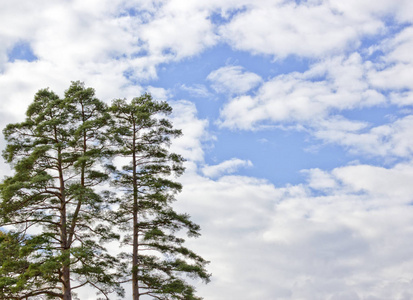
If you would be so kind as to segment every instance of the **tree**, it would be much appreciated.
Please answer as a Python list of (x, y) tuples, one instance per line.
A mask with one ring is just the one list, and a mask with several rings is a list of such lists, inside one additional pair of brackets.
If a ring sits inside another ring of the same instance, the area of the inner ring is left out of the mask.
[[(208, 282), (210, 275), (205, 272), (206, 261), (183, 245), (185, 240), (177, 235), (179, 230), (186, 229), (189, 236), (199, 236), (199, 226), (192, 222), (187, 214), (178, 214), (171, 206), (175, 195), (183, 187), (172, 179), (171, 175), (180, 175), (184, 171), (182, 157), (167, 150), (172, 137), (179, 137), (182, 131), (174, 129), (169, 121), (160, 115), (171, 113), (171, 107), (165, 102), (156, 102), (147, 94), (132, 100), (130, 105), (123, 100), (116, 100), (110, 108), (94, 96), (94, 90), (79, 82), (72, 82), (62, 99), (49, 89), (40, 90), (27, 110), (24, 122), (9, 125), (3, 130), (7, 145), (2, 157), (13, 167), (13, 174), (0, 183), (0, 228), (7, 231), (0, 231), (0, 299), (32, 299), (37, 296), (45, 296), (49, 299), (72, 300), (76, 289), (90, 285), (108, 300), (110, 292), (116, 292), (120, 297), (124, 294), (121, 284), (126, 278), (132, 283), (134, 300), (145, 294), (157, 299), (201, 299), (194, 295), (194, 288), (183, 279), (182, 273)], [(123, 241), (131, 246), (130, 253), (123, 253), (118, 257), (109, 254), (103, 243), (119, 240), (120, 235), (116, 233), (114, 226), (125, 232)], [(119, 170), (111, 162), (119, 158), (127, 163)], [(110, 183), (116, 188), (115, 192), (103, 191)]]
[(182, 157), (174, 153), (169, 153), (168, 148), (171, 138), (180, 136), (182, 131), (174, 129), (169, 120), (160, 116), (170, 114), (172, 109), (167, 103), (154, 101), (148, 93), (140, 97), (134, 98), (129, 105), (125, 100), (115, 100), (110, 108), (115, 124), (111, 135), (114, 140), (115, 147), (114, 154), (127, 163), (120, 169), (114, 170), (113, 184), (117, 187), (122, 194), (118, 201), (117, 220), (120, 227), (124, 232), (131, 233), (125, 235), (124, 242), (132, 248), (132, 252), (124, 253), (122, 257), (128, 260), (129, 269), (124, 270), (124, 274), (131, 274), (133, 300), (137, 300), (145, 294), (157, 299), (201, 299), (194, 295), (195, 289), (182, 278), (180, 274), (186, 274), (193, 278), (200, 278), (208, 283), (210, 275), (205, 270), (206, 261), (183, 245), (185, 239), (177, 237), (176, 232), (182, 229), (186, 229), (189, 236), (199, 236), (199, 226), (192, 222), (187, 214), (179, 214), (172, 208), (171, 203), (175, 200), (174, 195), (181, 190), (182, 186), (171, 179), (171, 174), (180, 175), (184, 171)]
[(27, 238), (23, 235), (13, 232), (6, 232), (0, 231), (0, 299), (22, 299), (22, 297), (17, 295), (25, 295), (25, 299), (29, 297), (36, 296), (40, 294), (45, 294), (49, 296), (55, 296), (55, 287), (57, 279), (50, 271), (54, 269), (53, 263), (46, 258), (47, 249), (41, 247), (46, 244), (40, 237)]
[[(30, 237), (40, 242), (40, 251), (44, 264), (48, 265), (47, 273), (43, 272), (37, 275), (44, 277), (42, 283), (29, 292), (18, 289), (12, 299), (23, 299), (36, 293), (67, 300), (72, 299), (72, 291), (87, 284), (92, 285), (108, 299), (108, 293), (114, 289), (122, 293), (115, 281), (115, 276), (107, 271), (114, 266), (115, 261), (101, 244), (102, 241), (110, 241), (117, 237), (105, 221), (103, 197), (94, 188), (109, 178), (102, 170), (102, 161), (105, 157), (105, 131), (108, 120), (107, 107), (94, 96), (94, 89), (86, 89), (81, 82), (73, 82), (62, 99), (47, 89), (40, 90), (35, 96), (34, 102), (28, 107), (26, 120), (22, 123), (10, 124), (3, 130), (8, 145), (2, 156), (13, 166), (14, 175), (5, 179), (0, 188), (2, 199), (0, 217), (0, 226), (14, 226), (21, 237), (30, 233)], [(70, 277), (74, 277), (79, 284), (73, 288)], [(59, 287), (50, 283), (59, 283)]]

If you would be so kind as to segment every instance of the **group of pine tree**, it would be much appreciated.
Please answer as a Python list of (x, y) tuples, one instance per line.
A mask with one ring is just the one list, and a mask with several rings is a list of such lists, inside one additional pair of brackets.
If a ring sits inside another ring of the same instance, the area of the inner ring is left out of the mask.
[(200, 279), (208, 283), (210, 277), (205, 268), (207, 261), (183, 245), (185, 240), (178, 230), (184, 230), (189, 237), (199, 236), (199, 226), (191, 221), (188, 215), (176, 212), (172, 206), (176, 194), (183, 187), (173, 179), (184, 172), (183, 157), (169, 151), (170, 140), (181, 135), (181, 130), (174, 129), (167, 117), (172, 109), (166, 102), (156, 101), (147, 93), (130, 101), (114, 100), (110, 106), (96, 98), (94, 89), (85, 87), (82, 82), (72, 82), (62, 98), (49, 89), (39, 90), (27, 110), (25, 122), (8, 125), (4, 130), (6, 145), (3, 155), (14, 171), (0, 183), (0, 299), (77, 299), (76, 290), (83, 287), (93, 288), (100, 299), (124, 297), (126, 288), (131, 288), (133, 299), (200, 299), (188, 279)]

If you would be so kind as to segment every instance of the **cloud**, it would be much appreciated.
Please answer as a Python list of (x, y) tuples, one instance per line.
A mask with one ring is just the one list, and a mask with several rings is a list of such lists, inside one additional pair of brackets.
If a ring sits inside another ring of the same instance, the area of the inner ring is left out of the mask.
[(304, 170), (301, 172), (306, 173), (307, 173), (308, 177), (308, 186), (313, 189), (318, 190), (328, 190), (330, 191), (338, 187), (338, 184), (335, 178), (328, 172), (317, 168), (318, 169)]
[[(189, 241), (189, 245), (212, 262), (208, 268), (214, 275), (212, 282), (206, 286), (199, 285), (198, 289), (203, 297), (216, 300), (234, 298), (289, 299), (346, 299), (351, 296), (355, 299), (397, 299), (403, 295), (413, 295), (410, 272), (413, 262), (410, 253), (413, 235), (410, 226), (413, 210), (410, 205), (413, 193), (412, 187), (408, 184), (413, 178), (413, 164), (404, 163), (391, 168), (385, 168), (366, 165), (355, 165), (336, 168), (329, 172), (318, 169), (307, 170), (308, 180), (305, 184), (276, 187), (267, 181), (241, 176), (225, 176), (212, 180), (193, 173), (184, 175), (183, 181), (184, 187), (183, 193), (179, 195), (178, 208), (188, 211), (195, 221), (201, 224), (203, 237), (196, 241)], [(227, 286), (236, 286), (240, 282), (244, 283), (235, 290)]]
[(207, 165), (202, 168), (202, 172), (205, 176), (210, 177), (217, 177), (227, 173), (232, 173), (236, 172), (239, 168), (244, 167), (252, 167), (253, 165), (251, 161), (247, 160), (243, 160), (235, 158), (231, 159), (223, 162), (217, 165)]
[(383, 17), (391, 15), (394, 16), (396, 22), (401, 23), (410, 22), (413, 15), (411, 10), (408, 9), (413, 6), (410, 1), (406, 0), (384, 0), (379, 2), (367, 1), (362, 1), (352, 0), (343, 2), (339, 0), (334, 0), (329, 2), (330, 7), (334, 10), (338, 11), (352, 19), (361, 21), (366, 20), (373, 18)]
[(206, 47), (216, 44), (217, 38), (213, 30), (213, 26), (208, 18), (210, 12), (205, 9), (194, 9), (193, 4), (184, 4), (176, 1), (165, 2), (155, 13), (153, 17), (146, 23), (140, 26), (140, 36), (150, 54), (159, 55), (166, 52), (177, 59), (194, 55), (202, 51)]
[(360, 165), (337, 168), (332, 172), (333, 176), (344, 185), (351, 188), (355, 192), (363, 192), (373, 196), (372, 199), (377, 199), (384, 198), (391, 199), (392, 203), (382, 203), (382, 205), (391, 205), (396, 203), (409, 204), (412, 200), (413, 188), (410, 184), (413, 179), (413, 165), (410, 163), (400, 163), (390, 169), (368, 165)]
[(212, 86), (214, 90), (220, 93), (239, 94), (243, 94), (249, 91), (256, 86), (261, 83), (262, 79), (259, 75), (251, 72), (244, 71), (241, 66), (225, 66), (213, 71), (207, 76), (207, 80), (212, 81)]
[(258, 54), (269, 54), (279, 58), (284, 58), (292, 54), (307, 57), (316, 57), (328, 54), (339, 53), (346, 49), (354, 49), (354, 45), (358, 45), (361, 36), (378, 33), (382, 29), (384, 24), (378, 19), (368, 15), (358, 19), (351, 17), (356, 10), (346, 11), (340, 10), (336, 7), (332, 7), (330, 3), (315, 1), (308, 1), (299, 5), (294, 2), (278, 2), (271, 6), (267, 3), (254, 5), (250, 8), (234, 17), (231, 22), (220, 28), (220, 33), (234, 48)]
[(409, 53), (410, 53), (413, 46), (413, 27), (407, 27), (391, 38), (384, 41), (375, 51), (383, 51), (384, 55), (381, 57), (381, 61), (377, 64), (368, 63), (369, 71), (367, 74), (369, 82), (375, 87), (379, 89), (391, 91), (391, 98), (392, 102), (398, 105), (411, 105), (413, 102), (411, 94), (413, 89), (413, 84), (411, 78), (411, 70), (413, 67), (413, 59)]
[(128, 55), (136, 50), (132, 36), (124, 30), (120, 24), (121, 20), (114, 18), (107, 13), (116, 6), (115, 2), (100, 2), (95, 8), (91, 2), (87, 5), (77, 1), (72, 2), (62, 1), (39, 1), (34, 7), (31, 2), (19, 1), (1, 8), (0, 29), (1, 43), (7, 47), (0, 50), (6, 53), (23, 40), (38, 59), (32, 62), (17, 60), (13, 62), (0, 61), (0, 78), (2, 106), (0, 109), (5, 113), (10, 114), (21, 120), (25, 109), (32, 100), (36, 91), (42, 88), (49, 87), (60, 95), (69, 85), (71, 80), (82, 80), (97, 90), (102, 99), (108, 101), (113, 98), (137, 96), (141, 90), (136, 86), (132, 88), (128, 85), (128, 81), (124, 76), (124, 71), (130, 65), (123, 59), (115, 60), (116, 56)]
[(233, 17), (231, 21), (219, 28), (220, 35), (231, 45), (236, 49), (248, 51), (257, 54), (267, 54), (281, 59), (291, 55), (295, 55), (303, 57), (321, 57), (334, 54), (341, 54), (358, 48), (361, 44), (362, 37), (386, 34), (386, 25), (383, 19), (391, 17), (396, 24), (410, 23), (413, 17), (410, 9), (413, 5), (409, 1), (403, 0), (394, 1), (390, 0), (385, 0), (378, 3), (367, 1), (362, 2), (354, 0), (344, 2), (337, 0), (331, 1), (302, 1), (298, 4), (293, 1), (257, 1), (244, 6), (245, 10)]
[[(346, 119), (339, 114), (356, 109), (394, 105), (401, 107), (412, 105), (413, 86), (410, 77), (413, 61), (409, 54), (413, 44), (413, 28), (407, 26), (393, 36), (391, 35), (371, 48), (371, 54), (365, 56), (356, 52), (347, 56), (333, 56), (312, 64), (307, 71), (279, 75), (263, 83), (254, 95), (239, 95), (229, 100), (221, 109), (218, 124), (222, 127), (233, 129), (254, 130), (266, 125), (295, 125), (291, 127), (305, 128), (318, 139), (343, 146), (353, 153), (386, 157), (410, 157), (412, 153), (411, 137), (409, 128), (411, 121), (409, 116), (397, 120), (392, 123), (374, 126), (365, 122)], [(373, 56), (377, 51), (379, 56)]]
[[(355, 52), (349, 55), (337, 55), (326, 58), (312, 64), (307, 71), (278, 75), (262, 84), (255, 95), (239, 95), (229, 100), (221, 110), (218, 124), (222, 127), (237, 129), (251, 130), (259, 128), (263, 124), (275, 124), (296, 123), (310, 127), (321, 120), (329, 120), (332, 113), (336, 114), (358, 108), (372, 107), (387, 104), (392, 104), (400, 106), (407, 106), (412, 104), (412, 93), (413, 87), (410, 74), (413, 64), (410, 51), (413, 46), (413, 30), (412, 26), (407, 26), (398, 32), (379, 42), (370, 48), (371, 53), (366, 56)], [(378, 13), (383, 13), (387, 7), (394, 12), (395, 6), (387, 1), (385, 6), (380, 5), (373, 9), (370, 5), (362, 6), (362, 13), (357, 18), (368, 18), (363, 16), (370, 8)], [(350, 9), (344, 5), (343, 10)]]
[(192, 96), (196, 97), (200, 97), (205, 98), (210, 96), (210, 92), (208, 91), (207, 87), (201, 84), (197, 84), (190, 86), (188, 86), (184, 84), (182, 84), (180, 88), (185, 91), (186, 91)]
[[(159, 64), (175, 61), (194, 55), (215, 44), (216, 40), (213, 27), (208, 17), (210, 12), (207, 8), (182, 5), (175, 1), (170, 2), (160, 1), (156, 3), (129, 1), (71, 1), (53, 1), (43, 0), (35, 4), (25, 1), (16, 1), (13, 5), (2, 4), (0, 23), (0, 85), (6, 87), (2, 92), (15, 103), (30, 101), (35, 91), (46, 86), (60, 91), (72, 80), (82, 80), (98, 89), (105, 100), (121, 96), (132, 97), (143, 90), (138, 86), (157, 77), (157, 68)], [(31, 63), (18, 61), (8, 62), (8, 53), (22, 41), (39, 60)], [(16, 82), (25, 89), (11, 89)]]
[(163, 88), (157, 87), (149, 86), (145, 89), (147, 89), (147, 92), (151, 94), (154, 98), (154, 99), (162, 101), (167, 101), (170, 96), (169, 91)]
[(219, 124), (223, 127), (248, 130), (255, 129), (265, 122), (274, 123), (304, 123), (325, 118), (334, 110), (340, 111), (372, 106), (386, 102), (385, 97), (374, 89), (370, 89), (368, 83), (364, 80), (365, 70), (361, 57), (357, 52), (347, 57), (339, 56), (324, 60), (311, 66), (309, 70), (302, 73), (296, 72), (276, 76), (263, 84), (253, 96), (247, 95), (242, 95), (231, 99), (221, 110)]
[(377, 206), (408, 205), (413, 199), (413, 188), (409, 183), (413, 178), (413, 164), (411, 160), (407, 162), (400, 163), (390, 168), (386, 168), (382, 167), (364, 164), (360, 164), (338, 167), (329, 172), (317, 168), (302, 171), (307, 175), (307, 183), (310, 188), (316, 191), (324, 192), (330, 195), (346, 194), (356, 196), (364, 196), (368, 195), (368, 202), (358, 204)]
[(173, 109), (173, 113), (171, 117), (174, 128), (181, 129), (183, 133), (183, 136), (174, 140), (171, 148), (171, 152), (175, 152), (180, 154), (191, 163), (196, 163), (203, 162), (204, 158), (204, 153), (202, 143), (209, 140), (214, 139), (214, 137), (208, 133), (208, 121), (204, 119), (197, 119), (197, 111), (195, 106), (192, 102), (185, 100), (171, 102)]
[(413, 153), (413, 134), (411, 129), (413, 125), (413, 116), (410, 115), (399, 119), (391, 123), (378, 126), (367, 129), (367, 123), (346, 121), (341, 119), (339, 120), (324, 121), (319, 123), (319, 127), (315, 129), (314, 136), (327, 142), (337, 144), (345, 147), (356, 153), (366, 154), (375, 156), (392, 157), (412, 157)]

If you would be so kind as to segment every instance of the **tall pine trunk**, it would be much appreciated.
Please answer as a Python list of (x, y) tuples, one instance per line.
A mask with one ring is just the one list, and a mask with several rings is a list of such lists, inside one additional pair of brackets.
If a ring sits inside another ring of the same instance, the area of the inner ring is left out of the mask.
[(63, 300), (72, 300), (71, 293), (70, 270), (70, 249), (67, 242), (66, 215), (66, 209), (63, 201), (61, 211), (61, 241), (62, 265), (61, 278), (62, 286)]
[(60, 239), (62, 258), (62, 263), (61, 278), (62, 286), (63, 300), (72, 300), (71, 293), (70, 270), (70, 246), (68, 243), (67, 220), (66, 201), (65, 192), (65, 185), (62, 165), (61, 148), (59, 145), (58, 150), (58, 166), (60, 189), (60, 228), (61, 232), (60, 235)]
[[(63, 285), (62, 291), (63, 293), (63, 300), (71, 300), (72, 298), (71, 292), (70, 273), (70, 267), (66, 264), (64, 264), (63, 269), (62, 275)], [(66, 254), (65, 252), (64, 258), (66, 259)]]
[(133, 175), (133, 246), (132, 261), (133, 265), (132, 272), (133, 299), (134, 300), (139, 300), (139, 287), (138, 264), (138, 248), (139, 244), (138, 219), (138, 195), (137, 182), (137, 178), (136, 163), (137, 165), (136, 156), (136, 124), (133, 124), (133, 140), (132, 144), (133, 152), (132, 150), (133, 164), (133, 171), (132, 169)]

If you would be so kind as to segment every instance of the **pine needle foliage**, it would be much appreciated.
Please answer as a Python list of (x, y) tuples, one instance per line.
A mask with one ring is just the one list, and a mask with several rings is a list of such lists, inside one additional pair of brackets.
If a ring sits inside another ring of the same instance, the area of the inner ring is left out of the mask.
[(106, 156), (101, 150), (104, 144), (104, 130), (109, 118), (106, 106), (94, 97), (94, 89), (86, 88), (79, 82), (73, 82), (62, 99), (48, 89), (41, 90), (36, 94), (33, 102), (27, 109), (25, 122), (10, 124), (2, 131), (8, 144), (3, 154), (6, 161), (11, 164), (14, 170), (14, 175), (6, 178), (0, 186), (1, 197), (0, 224), (15, 227), (17, 233), (24, 236), (30, 233), (31, 239), (38, 241), (38, 248), (33, 255), (41, 256), (45, 265), (49, 266), (46, 273), (42, 273), (45, 282), (50, 280), (58, 284), (48, 290), (49, 283), (31, 287), (30, 293), (25, 293), (26, 287), (16, 291), (14, 299), (21, 299), (36, 294), (43, 294), (66, 300), (72, 299), (72, 291), (77, 288), (71, 285), (71, 278), (75, 278), (81, 285), (92, 284), (101, 294), (106, 295), (114, 289), (121, 293), (113, 276), (102, 276), (115, 262), (98, 240), (111, 240), (116, 237), (104, 221), (103, 211), (104, 199), (93, 188), (108, 179), (108, 175), (100, 171), (101, 160)]
[(182, 278), (182, 274), (208, 282), (210, 276), (205, 269), (206, 261), (184, 246), (184, 239), (177, 237), (176, 233), (180, 230), (186, 230), (189, 236), (199, 237), (199, 226), (192, 222), (187, 214), (178, 214), (171, 205), (175, 199), (174, 195), (182, 189), (181, 184), (173, 180), (174, 176), (184, 173), (183, 163), (184, 159), (179, 155), (168, 151), (171, 139), (182, 135), (180, 130), (174, 129), (170, 121), (164, 117), (171, 113), (172, 109), (166, 102), (159, 102), (152, 99), (151, 95), (145, 94), (128, 103), (124, 100), (115, 100), (110, 108), (114, 123), (112, 134), (116, 150), (115, 156), (122, 158), (125, 163), (122, 167), (115, 170), (113, 174), (114, 178), (112, 182), (121, 192), (118, 203), (117, 219), (119, 226), (126, 234), (123, 242), (132, 250), (122, 255), (127, 261), (126, 275), (131, 273), (133, 300), (137, 300), (145, 294), (157, 299), (201, 299), (194, 295), (195, 289)]
[[(172, 299), (199, 300), (193, 287), (184, 276), (209, 282), (210, 277), (205, 268), (208, 262), (185, 246), (185, 240), (179, 232), (183, 230), (191, 237), (199, 237), (200, 227), (191, 221), (189, 215), (176, 212), (172, 206), (176, 195), (183, 187), (175, 179), (184, 172), (182, 156), (168, 151), (171, 140), (182, 135), (181, 131), (174, 128), (167, 116), (173, 111), (168, 103), (156, 101), (147, 93), (128, 102), (115, 99), (110, 107), (95, 97), (95, 91), (91, 88), (86, 88), (82, 82), (72, 82), (62, 98), (48, 89), (39, 90), (26, 113), (26, 118), (22, 123), (9, 124), (3, 131), (7, 145), (2, 155), (14, 172), (1, 182), (0, 190), (0, 299), (34, 299), (38, 298), (70, 300), (76, 299), (76, 290), (87, 285), (95, 289), (102, 299), (109, 299), (114, 292), (118, 297), (124, 296), (124, 283), (129, 281), (133, 292), (133, 300), (150, 298), (163, 300)], [(109, 252), (104, 245), (109, 242), (122, 243), (124, 251), (118, 255)]]

